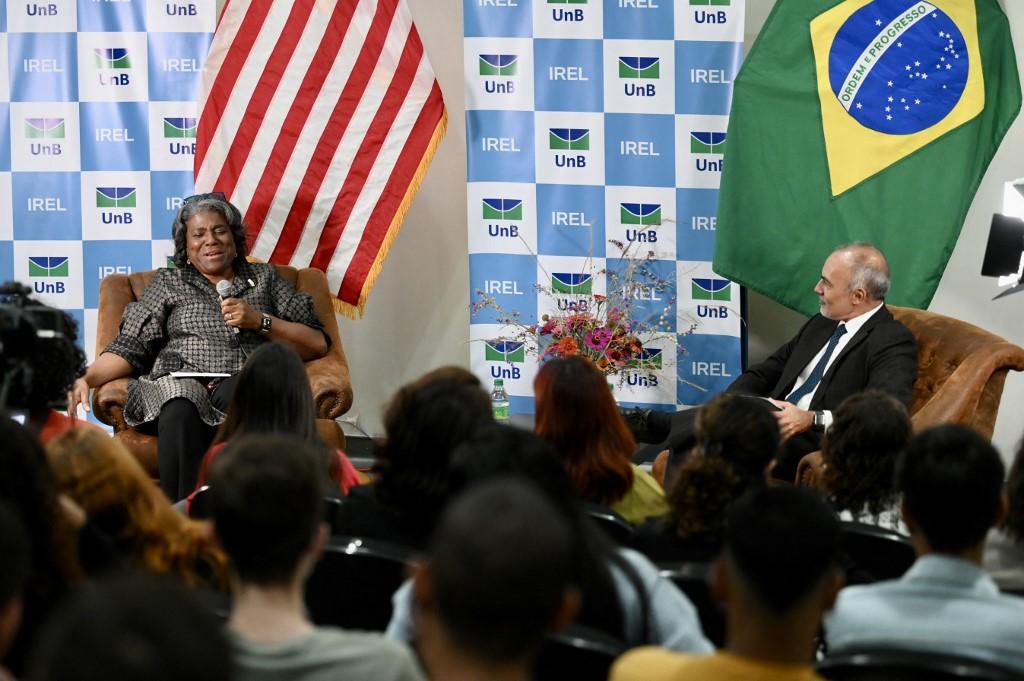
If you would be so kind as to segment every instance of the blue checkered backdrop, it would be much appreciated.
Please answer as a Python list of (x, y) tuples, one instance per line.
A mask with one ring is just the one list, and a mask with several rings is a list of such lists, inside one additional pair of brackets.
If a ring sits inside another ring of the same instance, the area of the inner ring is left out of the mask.
[(31, 287), (38, 298), (67, 311), (79, 321), (80, 341), (91, 360), (94, 352), (99, 282), (107, 273), (140, 271), (164, 266), (173, 252), (169, 225), (183, 197), (192, 194), (197, 91), (201, 70), (215, 26), (216, 0), (30, 0), (5, 3), (0, 19), (0, 187), (0, 281), (16, 279)]
[[(565, 283), (591, 277), (591, 293), (606, 293), (605, 268), (617, 272), (623, 252), (609, 241), (633, 244), (628, 254), (655, 252), (651, 269), (670, 286), (634, 303), (635, 319), (666, 311), (681, 332), (696, 324), (695, 332), (681, 340), (685, 350), (651, 373), (631, 373), (613, 386), (619, 403), (669, 410), (702, 403), (729, 384), (741, 369), (740, 290), (711, 271), (717, 200), (733, 81), (742, 60), (744, 0), (464, 0), (470, 299), (477, 302), (479, 290), (493, 295), (504, 312), (518, 311), (527, 324), (545, 313), (569, 309), (578, 298)], [(515, 332), (498, 324), (499, 312), (489, 308), (471, 317), (471, 366), (487, 385), (501, 377), (510, 393), (513, 413), (533, 413), (532, 383), (538, 363), (517, 344), (497, 341)], [(650, 344), (667, 356), (675, 354), (671, 337)]]

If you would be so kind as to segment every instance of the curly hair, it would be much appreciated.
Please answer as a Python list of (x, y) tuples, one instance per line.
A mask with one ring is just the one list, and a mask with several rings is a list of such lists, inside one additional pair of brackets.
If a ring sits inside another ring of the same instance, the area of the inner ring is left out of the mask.
[(822, 445), (822, 455), (825, 466), (823, 483), (837, 510), (847, 510), (855, 515), (864, 511), (877, 515), (894, 504), (897, 494), (894, 485), (894, 470), (897, 457), (907, 444), (912, 434), (911, 422), (905, 406), (887, 393), (870, 389), (847, 398), (833, 414), (833, 423), (825, 433)]
[(633, 486), (632, 456), (636, 443), (615, 402), (605, 377), (588, 358), (574, 356), (550, 360), (541, 367), (534, 381), (536, 405), (535, 432), (549, 442), (558, 453), (581, 498), (592, 503), (611, 505), (623, 498)]
[(93, 429), (73, 429), (52, 440), (47, 447), (47, 453), (59, 490), (75, 501), (98, 526), (108, 533), (135, 566), (151, 573), (173, 575), (192, 585), (226, 586), (228, 560), (211, 538), (204, 523), (191, 520), (174, 510), (137, 461), (119, 441)]
[(779, 443), (778, 426), (770, 411), (755, 399), (735, 394), (721, 394), (702, 407), (696, 418), (697, 455), (689, 457), (672, 482), (667, 495), (670, 508), (667, 523), (680, 538), (717, 544), (723, 539), (725, 513), (746, 490), (765, 484), (765, 470), (777, 454)]
[(242, 216), (239, 210), (230, 202), (211, 196), (205, 197), (184, 203), (176, 215), (172, 223), (172, 237), (174, 244), (174, 254), (172, 259), (176, 267), (183, 268), (189, 264), (187, 252), (187, 237), (186, 233), (188, 221), (198, 213), (209, 211), (217, 212), (227, 221), (231, 230), (236, 253), (232, 266), (236, 268), (244, 261), (248, 251), (247, 244), (247, 230), (242, 221)]
[(1009, 509), (1005, 524), (1005, 528), (1008, 534), (1018, 542), (1024, 542), (1024, 440), (1022, 440), (1018, 448), (1013, 462), (1011, 466), (1006, 484), (1006, 490), (1009, 500)]

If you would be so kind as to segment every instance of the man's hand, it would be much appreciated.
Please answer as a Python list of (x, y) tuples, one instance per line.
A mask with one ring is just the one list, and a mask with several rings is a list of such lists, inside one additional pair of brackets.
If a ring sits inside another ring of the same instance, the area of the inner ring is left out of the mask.
[(781, 441), (784, 442), (794, 436), (811, 429), (813, 425), (813, 412), (802, 410), (789, 402), (772, 399), (768, 400), (781, 409), (772, 413), (776, 418), (780, 433)]

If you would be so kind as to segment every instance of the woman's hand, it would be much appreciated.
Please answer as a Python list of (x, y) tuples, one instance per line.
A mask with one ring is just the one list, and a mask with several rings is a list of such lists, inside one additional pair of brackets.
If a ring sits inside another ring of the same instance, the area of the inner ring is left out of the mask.
[(244, 300), (239, 298), (230, 297), (221, 300), (221, 309), (225, 323), (230, 326), (243, 329), (259, 329), (261, 322), (262, 315), (252, 307), (249, 303)]
[(89, 386), (84, 377), (77, 378), (68, 392), (68, 407), (67, 405), (68, 414), (74, 422), (77, 418), (77, 408), (80, 403), (87, 412), (90, 411), (89, 400)]

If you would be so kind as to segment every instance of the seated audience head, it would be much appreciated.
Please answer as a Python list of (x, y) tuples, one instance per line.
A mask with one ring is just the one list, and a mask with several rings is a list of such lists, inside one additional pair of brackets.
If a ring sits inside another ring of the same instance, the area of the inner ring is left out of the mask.
[(1024, 543), (1024, 440), (1019, 444), (1006, 484), (1006, 493), (1008, 497), (1008, 511), (1005, 523), (1005, 528), (1008, 534), (1018, 543)]
[(699, 410), (696, 420), (696, 443), (693, 453), (673, 476), (667, 493), (670, 509), (668, 524), (680, 537), (719, 543), (727, 510), (746, 490), (765, 485), (768, 467), (775, 457), (779, 446), (779, 432), (776, 420), (769, 409), (755, 399), (724, 393), (714, 398)]
[[(30, 574), (30, 555), (29, 542), (22, 524), (15, 512), (5, 503), (0, 503), (0, 562), (0, 659), (3, 659), (18, 630), (21, 621), (22, 603), (22, 593)], [(0, 677), (4, 676), (1, 667)]]
[(172, 223), (172, 237), (174, 244), (173, 262), (177, 268), (182, 269), (189, 265), (187, 224), (197, 213), (214, 212), (222, 216), (230, 229), (235, 252), (235, 257), (231, 264), (235, 268), (239, 267), (245, 260), (247, 254), (246, 229), (240, 211), (219, 192), (191, 196), (180, 208)]
[(536, 432), (551, 444), (558, 453), (580, 497), (589, 502), (610, 505), (620, 500), (630, 489), (633, 483), (631, 460), (636, 443), (615, 402), (606, 377), (586, 358), (576, 356), (549, 360), (540, 369), (534, 382), (536, 409)]
[(386, 408), (383, 417), (385, 436), (376, 446), (378, 481), (374, 484), (377, 497), (384, 504), (398, 511), (414, 534), (427, 536), (448, 496), (448, 467), (451, 453), (480, 427), (494, 421), (489, 397), (476, 377), (465, 369), (449, 366), (434, 370), (398, 390)]
[(814, 289), (819, 298), (821, 316), (838, 321), (849, 320), (875, 307), (884, 300), (890, 286), (890, 274), (886, 258), (876, 246), (865, 242), (856, 242), (838, 247), (827, 258), (822, 268), (821, 275)]
[(323, 523), (326, 480), (317, 448), (299, 438), (280, 435), (266, 435), (235, 438), (214, 462), (210, 479), (210, 509), (217, 537), (230, 559), (234, 573), (241, 582), (269, 586), (290, 586), (305, 579), (326, 539), (326, 527)]
[(226, 585), (227, 564), (225, 557), (212, 541), (205, 525), (189, 519), (176, 511), (137, 460), (119, 441), (97, 430), (75, 429), (58, 436), (47, 445), (47, 453), (58, 490), (80, 506), (97, 528), (112, 539), (134, 567), (156, 574), (173, 575), (191, 585)]
[[(0, 306), (7, 308), (5, 315), (13, 313), (19, 322), (16, 336), (20, 341), (0, 348), (0, 373), (11, 379), (6, 405), (0, 404), (14, 410), (28, 410), (35, 415), (57, 405), (64, 406), (67, 402), (67, 392), (77, 377), (84, 373), (86, 364), (85, 353), (77, 346), (78, 326), (74, 318), (62, 310), (46, 305), (30, 296), (30, 290), (14, 282), (9, 282), (0, 286)], [(38, 331), (53, 332), (39, 336)]]
[(624, 615), (616, 593), (609, 568), (610, 563), (617, 562), (617, 554), (600, 530), (584, 512), (574, 492), (573, 485), (550, 444), (534, 434), (521, 429), (493, 424), (480, 430), (453, 453), (451, 464), (451, 489), (452, 495), (491, 480), (514, 478), (528, 483), (541, 493), (559, 518), (569, 526), (573, 581), (584, 595), (579, 621), (605, 631), (614, 636), (623, 637)]
[(893, 479), (896, 459), (907, 444), (912, 434), (912, 427), (905, 405), (882, 391), (871, 390), (848, 397), (833, 413), (833, 423), (825, 433), (822, 445), (822, 455), (825, 466), (824, 485), (838, 510), (847, 510), (854, 514), (864, 511), (877, 514), (893, 505), (897, 496), (893, 484)]
[(124, 681), (229, 681), (233, 676), (231, 652), (224, 631), (213, 615), (195, 601), (190, 593), (179, 585), (150, 578), (133, 577), (123, 580), (104, 582), (81, 589), (53, 619), (33, 657), (31, 678), (37, 681), (104, 681), (115, 678)]
[(903, 495), (903, 513), (919, 554), (934, 552), (979, 560), (987, 530), (1001, 521), (1006, 511), (1002, 492), (1004, 467), (999, 454), (987, 440), (974, 431), (963, 426), (950, 424), (929, 429), (915, 436), (897, 461), (896, 480), (897, 488)]
[(448, 506), (432, 539), (428, 562), (417, 569), (414, 587), (418, 602), (423, 606), (418, 618), (419, 646), (429, 670), (438, 679), (456, 664), (479, 669), (497, 669), (517, 666), (526, 669), (548, 633), (573, 619), (580, 598), (573, 585), (572, 537), (570, 527), (540, 491), (521, 480), (508, 478), (482, 482), (462, 494)]
[(791, 617), (811, 627), (807, 637), (809, 645), (821, 613), (831, 607), (842, 580), (837, 560), (840, 540), (839, 524), (832, 509), (813, 491), (801, 488), (781, 486), (760, 488), (746, 495), (735, 503), (728, 514), (724, 553), (716, 571), (716, 578), (726, 580), (715, 587), (721, 592), (723, 587), (727, 598), (731, 634), (738, 618), (747, 617), (759, 623), (774, 622), (780, 624)]

